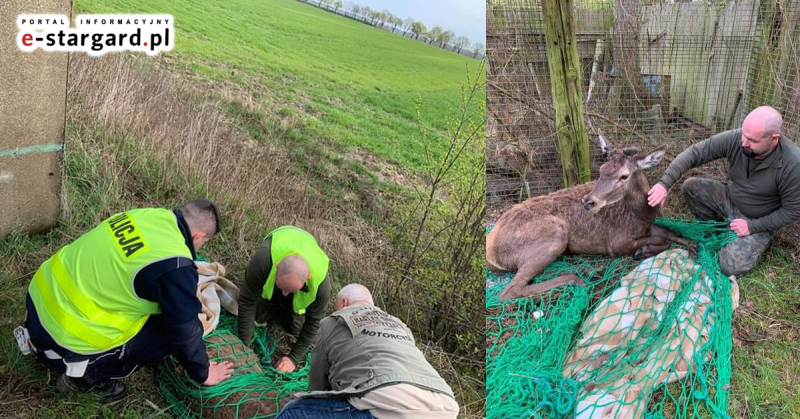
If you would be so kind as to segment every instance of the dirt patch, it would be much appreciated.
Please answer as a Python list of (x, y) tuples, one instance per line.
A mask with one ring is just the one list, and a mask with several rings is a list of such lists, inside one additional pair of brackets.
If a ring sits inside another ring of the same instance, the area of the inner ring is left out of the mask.
[(795, 263), (796, 264), (800, 264), (800, 223), (797, 222), (783, 228), (775, 238), (775, 243), (787, 252)]
[(396, 184), (401, 186), (412, 187), (422, 183), (421, 179), (396, 164), (380, 158), (365, 150), (361, 149), (357, 149), (356, 151), (350, 152), (344, 155), (346, 158), (360, 162), (379, 178), (383, 182)]
[[(499, 306), (488, 310), (486, 321), (486, 344), (488, 349), (495, 346), (495, 350), (490, 356), (496, 355), (508, 339), (509, 340), (516, 333), (517, 319), (515, 316), (507, 316), (500, 319), (499, 325), (497, 319), (503, 311)], [(506, 304), (504, 313), (512, 313), (517, 311), (517, 302), (511, 302)], [(498, 335), (501, 325), (504, 333)]]

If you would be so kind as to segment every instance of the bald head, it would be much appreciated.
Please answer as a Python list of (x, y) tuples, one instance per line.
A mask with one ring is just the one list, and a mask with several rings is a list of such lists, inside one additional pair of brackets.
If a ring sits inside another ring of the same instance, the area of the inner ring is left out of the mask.
[(354, 304), (360, 303), (361, 304), (374, 305), (371, 293), (365, 286), (355, 283), (347, 285), (340, 290), (336, 297), (335, 304), (335, 308), (337, 311)]
[(782, 117), (776, 109), (768, 106), (763, 106), (757, 108), (750, 112), (743, 122), (742, 129), (742, 146), (744, 154), (751, 158), (762, 159), (769, 155), (777, 146), (780, 138), (780, 133), (783, 122)]
[(764, 138), (771, 137), (775, 134), (779, 134), (783, 123), (781, 114), (774, 108), (767, 106), (763, 106), (755, 109), (747, 115), (743, 123), (743, 130), (749, 131), (753, 134), (760, 134), (757, 138)]
[(309, 268), (307, 262), (303, 257), (295, 255), (286, 256), (277, 266), (276, 279), (276, 286), (282, 291), (284, 296), (298, 291), (305, 285), (309, 277)]

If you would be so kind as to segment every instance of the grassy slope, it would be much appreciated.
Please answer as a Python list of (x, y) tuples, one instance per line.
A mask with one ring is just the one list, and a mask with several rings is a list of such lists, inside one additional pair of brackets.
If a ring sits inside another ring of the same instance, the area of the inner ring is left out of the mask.
[[(62, 417), (83, 418), (99, 416), (133, 418), (166, 416), (158, 412), (167, 407), (156, 391), (151, 374), (140, 372), (125, 380), (130, 395), (120, 402), (106, 406), (99, 404), (96, 399), (84, 394), (65, 396), (56, 394), (54, 384), (59, 375), (50, 371), (35, 361), (32, 356), (22, 356), (11, 336), (12, 329), (24, 321), (25, 297), (30, 278), (39, 265), (59, 248), (92, 227), (100, 216), (119, 209), (146, 205), (153, 202), (163, 202), (173, 204), (187, 196), (201, 196), (206, 194), (199, 182), (188, 184), (178, 175), (164, 177), (153, 157), (142, 152), (131, 142), (117, 140), (115, 146), (105, 132), (88, 130), (84, 125), (69, 122), (66, 134), (73, 147), (65, 154), (65, 173), (63, 189), (67, 197), (65, 212), (70, 215), (63, 218), (58, 226), (44, 235), (13, 235), (0, 240), (0, 256), (4, 261), (0, 274), (0, 337), (0, 385), (0, 417), (30, 417), (45, 418)], [(176, 196), (176, 191), (182, 191), (182, 197)], [(164, 184), (164, 178), (170, 179), (169, 184)]]
[(440, 143), (421, 140), (417, 124), (417, 102), (421, 121), (441, 132), (446, 128), (446, 120), (460, 105), (460, 87), (465, 84), (467, 64), (473, 73), (480, 64), (475, 60), (417, 42), (290, 0), (234, 0), (225, 2), (180, 0), (167, 2), (155, 0), (76, 0), (75, 7), (82, 12), (101, 13), (168, 13), (174, 16), (176, 24), (176, 45), (173, 51), (165, 54), (181, 69), (189, 69), (198, 79), (234, 83), (245, 87), (262, 103), (279, 112), (299, 114), (307, 134), (317, 140), (308, 147), (330, 146), (345, 151), (359, 146), (382, 158), (398, 163), (405, 168), (421, 168), (425, 162), (425, 151), (427, 147), (437, 154), (442, 151)]

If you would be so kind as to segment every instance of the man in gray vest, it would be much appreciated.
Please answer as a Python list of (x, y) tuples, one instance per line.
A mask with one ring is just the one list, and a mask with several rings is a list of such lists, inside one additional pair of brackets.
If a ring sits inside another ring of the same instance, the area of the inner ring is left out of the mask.
[(427, 361), (415, 344), (414, 336), (404, 323), (374, 305), (371, 294), (367, 288), (358, 284), (351, 284), (344, 287), (336, 296), (334, 313), (323, 320), (315, 340), (309, 375), (309, 393), (287, 404), (278, 418), (285, 419), (312, 417), (319, 418), (456, 418), (459, 408), (451, 389)]
[(719, 262), (721, 270), (725, 275), (741, 276), (754, 267), (762, 253), (767, 249), (772, 238), (779, 229), (800, 219), (800, 148), (789, 139), (781, 135), (782, 117), (778, 111), (768, 106), (762, 106), (752, 111), (743, 122), (742, 128), (720, 133), (690, 147), (676, 157), (658, 183), (649, 190), (648, 203), (653, 207), (664, 203), (669, 189), (690, 169), (720, 158), (728, 159), (730, 184), (704, 178), (689, 178), (682, 184), (681, 191), (692, 213), (701, 220), (724, 219), (729, 220), (731, 229), (738, 237), (719, 251)]

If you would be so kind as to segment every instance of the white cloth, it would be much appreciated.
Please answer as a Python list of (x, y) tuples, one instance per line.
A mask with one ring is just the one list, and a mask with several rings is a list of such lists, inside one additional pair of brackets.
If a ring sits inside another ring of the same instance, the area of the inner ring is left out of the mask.
[(196, 262), (198, 270), (199, 278), (197, 296), (202, 305), (202, 311), (198, 315), (203, 325), (204, 332), (204, 336), (214, 330), (217, 326), (219, 322), (219, 318), (223, 307), (232, 314), (238, 315), (238, 302), (239, 290), (237, 286), (223, 276), (225, 275), (225, 267), (218, 263)]
[(458, 403), (449, 396), (419, 388), (413, 385), (402, 383), (375, 388), (360, 397), (351, 397), (348, 402), (359, 410), (369, 410), (372, 415), (379, 419), (407, 419), (418, 418), (441, 419), (455, 419), (459, 411)]
[[(591, 385), (579, 391), (575, 419), (625, 419), (642, 417), (651, 396), (650, 391), (660, 385), (683, 379), (690, 371), (696, 371), (695, 360), (701, 348), (708, 343), (709, 335), (716, 319), (713, 310), (715, 299), (715, 284), (705, 272), (698, 272), (699, 267), (684, 249), (673, 249), (644, 260), (633, 270), (621, 279), (619, 287), (597, 305), (584, 321), (576, 344), (564, 363), (563, 375), (584, 382), (592, 379)], [(650, 337), (661, 325), (667, 308), (687, 284), (693, 284), (688, 298), (679, 309), (670, 329), (654, 342)], [(735, 279), (730, 277), (732, 310), (738, 308), (739, 292)], [(640, 359), (631, 359), (631, 352), (639, 354)]]

